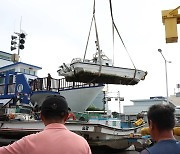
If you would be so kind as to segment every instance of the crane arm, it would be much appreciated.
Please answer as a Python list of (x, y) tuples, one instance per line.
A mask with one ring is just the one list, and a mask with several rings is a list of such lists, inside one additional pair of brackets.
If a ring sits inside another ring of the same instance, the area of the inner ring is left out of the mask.
[(162, 21), (165, 26), (166, 39), (166, 43), (173, 43), (178, 41), (177, 25), (178, 24), (180, 23), (180, 14), (178, 14), (178, 10), (180, 7), (179, 5), (177, 8), (169, 10), (163, 10), (162, 13)]

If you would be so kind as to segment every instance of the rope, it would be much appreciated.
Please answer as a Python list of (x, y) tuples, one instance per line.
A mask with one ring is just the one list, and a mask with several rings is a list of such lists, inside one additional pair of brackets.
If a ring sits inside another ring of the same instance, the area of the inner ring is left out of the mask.
[(100, 64), (99, 71), (99, 75), (97, 76), (100, 76), (102, 67), (101, 53), (99, 42), (98, 34), (96, 22), (95, 18), (95, 14), (94, 16), (94, 20), (95, 26), (96, 36), (98, 49), (99, 59)]
[(95, 10), (95, 0), (94, 1), (93, 12), (93, 16), (91, 21), (90, 28), (87, 41), (84, 55), (83, 62), (84, 62), (86, 56), (87, 50), (88, 45), (91, 31), (92, 26), (94, 18)]
[[(87, 41), (84, 55), (83, 62), (84, 62), (86, 55), (88, 45), (91, 31), (93, 22), (93, 20), (95, 25), (95, 29), (96, 35), (97, 43), (99, 58), (100, 65), (99, 69), (99, 73), (98, 76), (100, 76), (102, 67), (101, 52), (99, 42), (97, 27), (96, 23), (95, 14), (95, 0), (94, 1), (93, 12), (93, 16), (91, 21), (90, 28)], [(114, 64), (114, 29), (115, 29), (125, 49), (125, 50), (127, 53), (130, 59), (132, 64), (133, 64), (134, 68), (135, 68), (134, 77), (131, 82), (132, 82), (136, 75), (136, 71), (137, 71), (134, 63), (128, 51), (122, 38), (117, 28), (113, 18), (112, 5), (111, 0), (109, 0), (110, 5), (110, 9), (112, 22), (112, 26), (113, 40), (113, 66)], [(95, 80), (97, 78), (94, 78), (91, 82)]]
[(84, 55), (83, 62), (84, 62), (86, 55), (88, 45), (91, 31), (93, 21), (93, 17), (92, 19), (89, 32), (87, 41)]
[[(124, 41), (123, 40), (117, 28), (113, 18), (113, 12), (112, 12), (112, 3), (111, 3), (111, 0), (109, 0), (109, 3), (110, 3), (110, 12), (111, 12), (111, 18), (112, 18), (112, 26), (113, 26), (113, 28), (115, 28), (116, 31), (133, 65), (136, 70), (136, 68), (133, 61), (125, 45)], [(113, 44), (114, 44), (114, 34), (113, 34)], [(114, 45), (113, 48), (114, 48)], [(114, 33), (114, 32), (113, 33)]]
[[(94, 0), (93, 11), (93, 16), (91, 22), (90, 28), (87, 41), (84, 55), (83, 62), (84, 62), (87, 51), (87, 49), (89, 41), (91, 31), (93, 22), (94, 20), (95, 28), (97, 42), (98, 52), (100, 65), (99, 70), (98, 76), (100, 76), (102, 68), (102, 67), (101, 52), (99, 42), (98, 34), (96, 21), (95, 14), (95, 0)], [(91, 81), (91, 82), (95, 80), (96, 78)]]
[(114, 27), (113, 23), (114, 19), (113, 18), (112, 7), (111, 0), (110, 3), (110, 10), (112, 21), (112, 33), (113, 37), (112, 35), (113, 39), (113, 67), (114, 65)]
[(114, 65), (114, 27), (112, 23), (112, 29), (113, 41), (113, 67)]

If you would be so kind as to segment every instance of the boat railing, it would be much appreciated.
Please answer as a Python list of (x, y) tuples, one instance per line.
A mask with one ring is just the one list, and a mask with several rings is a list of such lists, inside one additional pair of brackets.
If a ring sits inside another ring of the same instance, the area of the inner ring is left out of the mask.
[(32, 81), (35, 82), (30, 84), (32, 91), (43, 90), (41, 91), (47, 90), (54, 91), (58, 92), (62, 90), (73, 89), (77, 88), (90, 87), (98, 86), (101, 84), (91, 84), (93, 83), (89, 84), (80, 82), (68, 82), (64, 79), (66, 78), (58, 79), (51, 78), (50, 82), (48, 82), (47, 76), (46, 78), (38, 78)]
[(101, 84), (95, 84), (89, 83), (91, 84), (79, 82), (66, 82), (65, 78), (62, 79), (58, 79), (59, 85), (59, 90), (69, 89), (73, 89), (87, 87), (91, 87), (98, 86)]
[[(96, 84), (92, 83), (88, 84), (89, 83), (75, 82), (67, 82), (65, 78), (59, 79), (57, 79), (51, 78), (50, 82), (48, 82), (47, 76), (46, 78), (38, 78), (34, 80), (32, 80), (29, 84), (32, 91), (53, 91), (58, 92), (64, 90), (72, 89), (81, 88), (91, 87), (100, 86), (100, 84)], [(0, 86), (0, 95), (9, 94), (15, 94), (15, 89), (16, 83), (11, 83), (13, 84), (6, 84), (8, 85), (2, 84)]]

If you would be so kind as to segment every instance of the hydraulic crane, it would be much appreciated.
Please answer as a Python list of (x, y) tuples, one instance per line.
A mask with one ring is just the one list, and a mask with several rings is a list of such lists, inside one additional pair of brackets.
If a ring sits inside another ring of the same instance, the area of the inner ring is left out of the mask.
[(162, 21), (165, 26), (166, 39), (166, 43), (173, 43), (178, 41), (177, 25), (178, 24), (180, 23), (180, 14), (178, 14), (178, 10), (180, 7), (179, 5), (177, 8), (168, 10), (163, 10), (162, 13)]

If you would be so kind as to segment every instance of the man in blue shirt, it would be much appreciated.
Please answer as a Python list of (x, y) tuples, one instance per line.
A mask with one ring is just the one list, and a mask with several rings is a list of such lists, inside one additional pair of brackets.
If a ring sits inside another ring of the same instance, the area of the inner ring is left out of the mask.
[(148, 118), (149, 128), (151, 136), (156, 143), (153, 146), (146, 149), (141, 152), (141, 154), (180, 154), (180, 143), (177, 141), (175, 139), (173, 135), (173, 129), (175, 125), (175, 118), (174, 113), (175, 109), (169, 105), (159, 104), (151, 106), (148, 112)]

